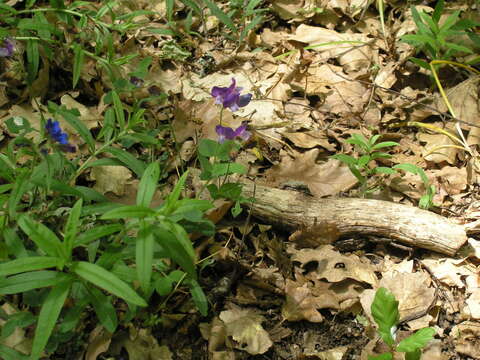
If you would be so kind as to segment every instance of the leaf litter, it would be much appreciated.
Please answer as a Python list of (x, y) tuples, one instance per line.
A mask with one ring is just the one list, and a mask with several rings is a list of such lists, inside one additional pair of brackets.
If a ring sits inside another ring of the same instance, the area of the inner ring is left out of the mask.
[[(363, 247), (355, 236), (344, 240), (354, 244), (353, 250), (341, 251), (335, 246), (338, 239), (300, 241), (254, 219), (247, 225), (228, 218), (223, 210), (218, 220), (225, 216), (215, 237), (197, 242), (197, 251), (216, 260), (210, 269), (205, 269), (202, 286), (210, 293), (211, 313), (206, 319), (192, 313), (184, 294), (175, 294), (168, 308), (159, 314), (161, 326), (137, 330), (132, 322), (130, 330), (110, 336), (99, 329), (92, 330), (85, 359), (102, 359), (103, 352), (118, 356), (124, 348), (130, 359), (259, 359), (261, 354), (277, 359), (364, 359), (379, 346), (373, 335), (370, 307), (376, 289), (382, 286), (394, 293), (400, 304), (402, 331), (409, 332), (427, 326), (435, 326), (438, 338), (426, 351), (429, 359), (459, 359), (480, 358), (480, 299), (478, 226), (470, 226), (468, 244), (456, 258), (445, 258), (431, 252), (400, 249), (374, 241)], [(256, 174), (260, 183), (307, 193), (314, 197), (345, 196), (357, 185), (357, 180), (345, 165), (328, 157), (343, 150), (353, 153), (353, 148), (341, 147), (349, 134), (360, 131), (368, 135), (398, 121), (427, 121), (437, 128), (454, 132), (451, 120), (441, 115), (447, 111), (439, 95), (429, 87), (428, 77), (406, 63), (416, 49), (402, 42), (392, 49), (384, 44), (393, 41), (381, 32), (378, 10), (368, 1), (322, 1), (321, 6), (310, 0), (278, 0), (271, 3), (272, 17), (281, 19), (250, 34), (244, 47), (254, 51), (229, 51), (230, 42), (220, 39), (218, 20), (210, 15), (204, 25), (198, 20), (196, 31), (209, 33), (213, 39), (192, 38), (195, 62), (205, 53), (214, 53), (214, 71), (200, 75), (197, 66), (174, 59), (163, 60), (173, 37), (139, 30), (122, 45), (125, 52), (138, 41), (143, 55), (156, 57), (146, 81), (168, 95), (174, 106), (162, 105), (150, 111), (161, 120), (170, 119), (176, 142), (182, 146), (180, 161), (171, 149), (169, 172), (185, 164), (191, 166), (192, 148), (201, 138), (216, 139), (215, 127), (220, 121), (220, 111), (209, 94), (212, 87), (228, 87), (234, 77), (245, 93), (254, 94), (252, 101), (234, 114), (223, 112), (221, 125), (237, 129), (245, 120), (256, 137), (244, 151), (257, 155), (248, 157), (251, 174)], [(450, 216), (460, 223), (480, 223), (479, 175), (448, 136), (422, 128), (410, 126), (386, 130), (399, 136), (401, 146), (392, 150), (391, 165), (406, 162), (420, 165), (437, 191), (434, 201), (443, 215)], [(470, 144), (478, 146), (479, 78), (468, 78), (449, 86), (447, 94)], [(88, 180), (99, 193), (109, 195), (118, 202), (133, 203), (136, 191), (132, 172), (123, 166), (92, 167)], [(5, 121), (16, 116), (27, 118), (35, 129), (40, 130), (40, 117), (33, 104), (10, 104), (5, 86), (0, 83), (0, 123), (4, 136), (12, 136)], [(415, 203), (425, 191), (424, 185), (416, 175), (404, 174), (383, 178), (395, 201)], [(409, 8), (394, 1), (385, 1), (392, 23), (386, 31), (395, 39), (416, 29)], [(80, 111), (80, 120), (90, 129), (98, 128), (103, 116), (101, 106), (84, 105), (75, 91), (60, 96), (61, 104)], [(151, 10), (157, 13), (151, 26), (164, 28), (165, 5), (142, 1), (131, 5), (137, 9)], [(48, 74), (49, 64), (44, 64), (43, 74), (30, 92), (41, 100), (54, 74)], [(108, 83), (106, 75), (86, 61), (80, 78)], [(17, 330), (0, 341), (20, 349), (29, 338), (21, 331)], [(68, 124), (59, 120), (76, 145), (81, 145)], [(136, 66), (132, 63), (121, 68), (126, 75)], [(176, 11), (184, 11), (184, 5), (176, 4)], [(328, 228), (329, 224), (317, 224), (319, 229)], [(214, 39), (224, 48), (212, 46)]]

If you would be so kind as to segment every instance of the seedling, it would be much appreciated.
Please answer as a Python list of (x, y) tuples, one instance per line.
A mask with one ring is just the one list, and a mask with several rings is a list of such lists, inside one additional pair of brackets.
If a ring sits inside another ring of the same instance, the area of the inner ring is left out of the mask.
[(349, 168), (352, 173), (359, 181), (361, 185), (361, 193), (364, 195), (375, 190), (377, 187), (368, 185), (368, 180), (375, 175), (380, 174), (393, 174), (396, 172), (392, 168), (380, 166), (373, 167), (369, 164), (374, 160), (380, 158), (387, 159), (391, 158), (391, 155), (387, 153), (378, 151), (378, 150), (389, 147), (398, 145), (398, 143), (393, 141), (389, 141), (377, 143), (377, 142), (381, 135), (375, 135), (367, 140), (362, 134), (352, 134), (350, 138), (346, 140), (346, 142), (355, 145), (362, 155), (357, 158), (344, 154), (337, 154), (332, 156), (332, 158), (339, 160), (348, 165)]
[(371, 313), (378, 327), (377, 332), (387, 346), (388, 345), (391, 351), (375, 356), (368, 355), (368, 360), (389, 360), (393, 359), (393, 352), (401, 352), (405, 353), (405, 359), (410, 360), (420, 360), (422, 350), (433, 337), (435, 333), (434, 329), (429, 327), (420, 329), (408, 337), (399, 342), (396, 339), (397, 326), (399, 325), (399, 313), (398, 306), (399, 302), (395, 299), (394, 295), (386, 289), (382, 287), (376, 291), (374, 300), (371, 306)]
[[(480, 24), (468, 19), (459, 19), (461, 11), (457, 10), (450, 15), (440, 24), (440, 20), (444, 11), (445, 0), (439, 0), (436, 5), (432, 16), (423, 11), (419, 12), (415, 7), (411, 7), (412, 16), (417, 28), (417, 34), (408, 34), (401, 37), (401, 41), (405, 42), (414, 46), (421, 51), (431, 60), (448, 60), (460, 53), (472, 54), (473, 52), (469, 47), (459, 44), (459, 40), (467, 36), (476, 44), (480, 44), (480, 37), (472, 31), (469, 31)], [(423, 68), (430, 70), (430, 65), (426, 61), (416, 58), (410, 58), (411, 61)]]
[(435, 195), (436, 190), (435, 185), (431, 184), (423, 169), (415, 165), (406, 163), (404, 164), (398, 164), (392, 167), (397, 170), (403, 170), (420, 176), (425, 188), (425, 194), (420, 198), (419, 203), (419, 207), (427, 210), (434, 206), (433, 200), (433, 196)]

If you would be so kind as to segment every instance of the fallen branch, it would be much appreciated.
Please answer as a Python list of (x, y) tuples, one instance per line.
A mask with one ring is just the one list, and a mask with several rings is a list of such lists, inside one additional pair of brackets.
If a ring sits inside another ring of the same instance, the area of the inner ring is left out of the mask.
[(270, 223), (274, 223), (292, 230), (324, 222), (333, 223), (338, 229), (341, 236), (353, 234), (372, 235), (389, 238), (395, 241), (414, 247), (423, 248), (451, 256), (467, 241), (467, 236), (463, 226), (453, 223), (446, 218), (431, 212), (410, 206), (385, 201), (354, 198), (315, 198), (299, 192), (287, 190), (283, 190), (257, 185), (254, 192), (254, 184), (250, 182), (244, 185), (244, 196), (256, 198), (251, 209), (252, 215)]

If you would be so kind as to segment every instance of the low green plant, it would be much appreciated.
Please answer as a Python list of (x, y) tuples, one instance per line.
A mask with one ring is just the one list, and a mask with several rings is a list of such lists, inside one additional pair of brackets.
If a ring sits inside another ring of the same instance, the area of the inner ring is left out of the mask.
[(421, 356), (422, 350), (435, 335), (435, 329), (427, 327), (420, 329), (408, 337), (398, 342), (396, 338), (397, 327), (399, 323), (399, 312), (398, 307), (399, 303), (393, 294), (381, 286), (376, 292), (374, 300), (371, 306), (371, 310), (372, 316), (377, 325), (377, 332), (385, 344), (389, 347), (392, 351), (375, 356), (368, 355), (368, 360), (392, 360), (394, 352), (400, 352), (405, 353), (405, 359), (410, 360), (419, 360)]
[(374, 175), (381, 174), (394, 174), (396, 171), (389, 167), (379, 166), (371, 166), (371, 162), (377, 159), (387, 159), (391, 158), (391, 155), (387, 153), (379, 151), (378, 150), (398, 145), (398, 143), (391, 141), (381, 142), (377, 143), (381, 135), (373, 135), (370, 139), (366, 139), (362, 134), (352, 134), (350, 138), (346, 140), (347, 143), (355, 145), (357, 149), (361, 154), (358, 158), (344, 154), (336, 154), (331, 157), (346, 164), (349, 168), (353, 175), (357, 178), (361, 186), (360, 192), (364, 195), (375, 190), (376, 186), (370, 184), (369, 181)]
[[(192, 15), (198, 16), (204, 20), (204, 9), (208, 8), (210, 14), (216, 17), (229, 31), (223, 35), (229, 39), (235, 41), (240, 45), (252, 29), (253, 31), (263, 20), (263, 14), (269, 10), (265, 8), (258, 8), (263, 2), (263, 0), (230, 0), (228, 8), (226, 12), (221, 9), (214, 0), (201, 0), (197, 2), (190, 0), (180, 0), (188, 9), (187, 21), (185, 23), (188, 29), (187, 32), (190, 32), (190, 26), (192, 22)], [(174, 0), (167, 0), (167, 17), (174, 28), (176, 27), (173, 17)], [(238, 27), (236, 24), (240, 24)]]
[(431, 184), (423, 169), (415, 165), (411, 164), (404, 163), (402, 164), (398, 164), (392, 167), (393, 169), (398, 170), (403, 170), (411, 173), (417, 175), (419, 175), (422, 181), (425, 188), (425, 193), (421, 197), (419, 201), (419, 207), (427, 210), (434, 206), (435, 206), (433, 202), (433, 198), (436, 192), (435, 185)]
[[(416, 47), (417, 52), (421, 51), (426, 55), (429, 60), (448, 60), (461, 53), (473, 54), (472, 48), (459, 44), (459, 40), (466, 36), (478, 46), (480, 45), (480, 36), (472, 30), (480, 24), (469, 19), (460, 19), (461, 10), (454, 10), (444, 21), (440, 22), (445, 9), (445, 0), (439, 0), (436, 4), (435, 8), (431, 16), (424, 11), (418, 11), (413, 5), (411, 8), (412, 16), (417, 28), (417, 34), (407, 34), (402, 36), (400, 40)], [(430, 70), (430, 66), (427, 61), (417, 58), (411, 58), (410, 60), (423, 68)]]

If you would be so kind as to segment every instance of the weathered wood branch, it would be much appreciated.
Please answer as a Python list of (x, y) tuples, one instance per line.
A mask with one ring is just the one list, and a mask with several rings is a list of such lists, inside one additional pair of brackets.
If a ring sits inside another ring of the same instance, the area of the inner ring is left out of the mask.
[(354, 198), (326, 198), (318, 199), (296, 191), (276, 189), (259, 185), (255, 186), (255, 195), (253, 183), (249, 182), (244, 185), (244, 195), (248, 197), (255, 197), (256, 200), (251, 209), (252, 215), (270, 223), (278, 224), (289, 229), (297, 229), (301, 227), (308, 227), (320, 222), (329, 222), (335, 224), (341, 236), (352, 234), (374, 235), (391, 239), (409, 246), (423, 248), (451, 256), (467, 241), (467, 236), (463, 226), (453, 223), (446, 218), (431, 212), (410, 206), (385, 201)]

